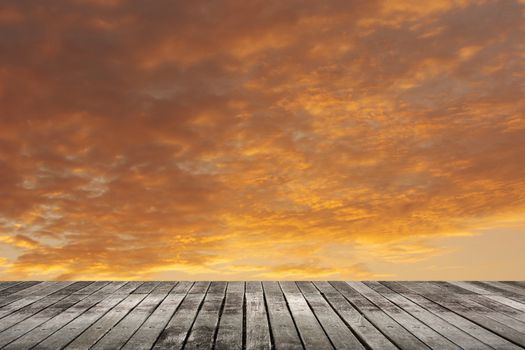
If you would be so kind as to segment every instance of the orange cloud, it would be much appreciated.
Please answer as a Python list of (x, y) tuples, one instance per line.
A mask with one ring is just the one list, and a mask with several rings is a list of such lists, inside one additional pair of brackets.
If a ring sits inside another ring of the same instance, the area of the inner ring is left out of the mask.
[(203, 5), (169, 1), (52, 1), (44, 6), (31, 2), (8, 1), (0, 16), (0, 234), (1, 277), (74, 279), (79, 278), (307, 278), (376, 278), (387, 275), (368, 267), (376, 259), (399, 264), (424, 264), (425, 259), (448, 252), (432, 244), (434, 238), (469, 234), (487, 226), (507, 225), (525, 214), (525, 128), (523, 24), (524, 2), (514, 1), (437, 1), (430, 5), (403, 1), (284, 2), (280, 3), (225, 1)]

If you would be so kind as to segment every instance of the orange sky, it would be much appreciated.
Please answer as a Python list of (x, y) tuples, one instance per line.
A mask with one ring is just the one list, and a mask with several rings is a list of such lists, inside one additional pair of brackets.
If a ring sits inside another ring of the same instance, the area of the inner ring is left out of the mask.
[(357, 1), (234, 1), (4, 0), (0, 5), (0, 279), (499, 279), (525, 279), (525, 253), (525, 174), (525, 1)]

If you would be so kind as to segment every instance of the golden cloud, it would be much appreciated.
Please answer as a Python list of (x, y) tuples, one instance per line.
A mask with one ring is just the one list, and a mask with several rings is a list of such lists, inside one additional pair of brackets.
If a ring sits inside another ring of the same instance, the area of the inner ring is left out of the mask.
[(279, 3), (224, 1), (203, 5), (169, 1), (50, 1), (45, 4), (12, 1), (0, 13), (0, 240), (4, 276), (23, 278), (178, 278), (189, 276), (212, 278), (371, 278), (383, 275), (366, 267), (371, 258), (400, 263), (415, 263), (444, 252), (426, 241), (431, 237), (468, 234), (483, 226), (522, 217), (525, 212), (524, 46), (524, 2), (514, 1), (437, 1), (430, 6), (402, 1), (283, 2)]

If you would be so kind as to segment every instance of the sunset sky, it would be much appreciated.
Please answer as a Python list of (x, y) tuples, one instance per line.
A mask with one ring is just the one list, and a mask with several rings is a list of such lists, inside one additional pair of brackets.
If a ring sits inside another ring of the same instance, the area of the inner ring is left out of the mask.
[(497, 1), (343, 0), (339, 1), (3, 0), (0, 4), (0, 279), (525, 279), (525, 209), (525, 1), (505, 0)]

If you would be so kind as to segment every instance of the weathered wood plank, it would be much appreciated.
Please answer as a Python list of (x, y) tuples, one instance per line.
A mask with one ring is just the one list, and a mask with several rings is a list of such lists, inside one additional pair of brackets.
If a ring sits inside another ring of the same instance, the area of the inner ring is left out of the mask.
[(415, 303), (411, 301), (402, 295), (397, 293), (378, 282), (364, 282), (365, 284), (379, 293), (396, 305), (436, 331), (462, 348), (470, 350), (489, 350), (491, 348), (465, 332), (455, 327), (449, 323)]
[(500, 281), (500, 282), (518, 287), (524, 290), (525, 290), (525, 281)]
[(306, 349), (333, 349), (331, 342), (303, 295), (297, 286), (295, 282), (280, 282), (281, 288), (289, 306), (291, 313), (296, 325), (303, 343)]
[(493, 290), (491, 290), (486, 287), (484, 288), (469, 282), (453, 281), (448, 283), (470, 291), (477, 294), (475, 300), (481, 301), (480, 304), (489, 304), (493, 307), (499, 308), (496, 304), (490, 302), (496, 302), (500, 304), (511, 308), (516, 311), (520, 312), (517, 314), (508, 309), (505, 309), (514, 317), (518, 316), (519, 321), (525, 321), (525, 304), (519, 302), (498, 294)]
[[(144, 291), (149, 291), (149, 294), (143, 294), (144, 292), (130, 295), (133, 296), (142, 296), (142, 299), (138, 305), (133, 308), (108, 332), (93, 346), (89, 349), (120, 349), (128, 340), (133, 334), (154, 311), (172, 289), (174, 285), (166, 284), (159, 284), (158, 282), (152, 285), (154, 289), (147, 289)], [(134, 291), (135, 292), (143, 286)]]
[(433, 313), (437, 315), (458, 328), (459, 328), (486, 344), (496, 349), (519, 349), (519, 347), (500, 336), (490, 331), (474, 322), (430, 299), (433, 294), (429, 293), (422, 296), (414, 289), (418, 286), (413, 283), (409, 282), (380, 282), (383, 284)]
[(341, 318), (357, 335), (360, 339), (362, 343), (367, 344), (368, 348), (391, 350), (397, 349), (398, 348), (376, 328), (357, 310), (349, 303), (347, 299), (343, 296), (331, 285), (327, 282), (314, 282), (315, 285)]
[(128, 341), (123, 348), (126, 350), (140, 350), (151, 349), (160, 335), (162, 331), (166, 326), (173, 315), (192, 286), (194, 282), (180, 282), (169, 293), (159, 306)]
[(276, 349), (303, 349), (303, 345), (287, 304), (278, 282), (263, 282), (263, 287), (264, 293), (267, 303), (270, 326)]
[[(514, 329), (505, 326), (491, 319), (475, 313), (455, 301), (448, 300), (449, 295), (443, 295), (437, 287), (427, 282), (402, 282), (403, 286), (410, 289), (415, 293), (417, 289), (425, 291), (423, 300), (419, 298), (418, 301), (414, 301), (419, 304), (423, 303), (430, 307), (424, 300), (430, 300), (435, 303), (440, 305), (458, 315), (463, 319), (468, 319), (470, 323), (474, 323), (489, 331), (490, 336), (481, 332), (476, 328), (467, 323), (470, 334), (492, 347), (491, 343), (499, 343), (497, 349), (510, 348), (518, 348), (515, 346), (509, 346), (508, 341), (516, 343), (516, 340), (521, 341), (522, 335)], [(459, 321), (449, 314), (444, 313), (445, 316), (456, 322)], [(497, 338), (504, 338), (508, 342), (502, 342)], [(478, 338), (475, 333), (484, 337), (485, 339)], [(410, 295), (409, 299), (413, 299), (413, 295)], [(494, 339), (494, 335), (500, 336)]]
[(522, 322), (500, 311), (492, 309), (474, 301), (471, 294), (455, 294), (453, 290), (457, 289), (464, 290), (464, 289), (452, 284), (444, 282), (432, 282), (432, 284), (437, 285), (444, 293), (448, 293), (448, 299), (451, 301), (455, 301), (460, 304), (481, 315), (485, 316), (503, 324), (520, 332), (525, 334), (525, 323)]
[(229, 282), (227, 288), (224, 306), (220, 319), (218, 331), (214, 348), (220, 350), (226, 350), (230, 349), (235, 350), (241, 350), (243, 346), (243, 335), (244, 329), (243, 325), (244, 313), (244, 282)]
[(92, 281), (64, 282), (36, 282), (0, 281), (0, 348), (9, 349), (165, 349), (362, 349), (452, 349), (481, 350), (498, 349), (509, 350), (525, 348), (525, 283), (516, 281), (495, 282), (491, 281), (337, 282), (196, 282), (114, 282)]
[(53, 295), (63, 295), (67, 296), (82, 290), (86, 287), (93, 283), (94, 282), (88, 281), (78, 281), (68, 285), (64, 288), (62, 288), (53, 293)]
[(358, 292), (350, 287), (347, 283), (339, 281), (337, 282), (329, 282), (355, 307), (377, 328), (384, 334), (396, 345), (402, 349), (428, 349), (428, 347), (416, 337), (405, 329), (379, 308)]
[(29, 318), (43, 310), (49, 306), (65, 298), (67, 296), (63, 295), (52, 294), (39, 300), (32, 304), (26, 306), (20, 309), (1, 319), (0, 324), (0, 332), (5, 330), (18, 323), (28, 318)]
[(298, 282), (296, 283), (309, 305), (310, 306), (331, 342), (336, 349), (365, 349), (364, 347), (352, 332), (336, 313), (311, 282)]
[(184, 349), (213, 349), (215, 337), (218, 329), (219, 317), (222, 310), (227, 284), (226, 282), (212, 282), (204, 300), (203, 304), (197, 316), (186, 343)]
[(449, 281), (448, 283), (464, 289), (473, 293), (473, 294), (486, 295), (490, 295), (494, 293), (484, 288), (481, 288), (468, 282), (469, 281)]
[(525, 304), (525, 296), (521, 294), (510, 291), (506, 289), (500, 288), (500, 287), (496, 285), (490, 284), (490, 282), (473, 281), (469, 283), (471, 283), (481, 288), (491, 291), (493, 296), (504, 297), (511, 299), (522, 304)]
[(157, 281), (147, 281), (149, 282), (145, 282), (132, 292), (132, 294), (148, 294), (154, 290), (159, 284), (161, 282)]
[[(9, 294), (5, 295), (0, 298), (0, 310), (12, 303), (29, 297), (33, 297), (41, 294), (43, 290), (45, 290), (51, 287), (56, 288), (53, 282), (26, 282), (28, 283), (25, 288)], [(20, 287), (18, 286), (14, 286), (13, 288)], [(73, 282), (69, 282), (70, 285)], [(64, 287), (63, 283), (61, 286)]]
[(271, 349), (271, 338), (267, 310), (265, 304), (264, 295), (261, 282), (246, 282), (245, 300), (246, 299), (246, 350), (257, 349)]
[[(0, 333), (0, 347), (4, 346), (22, 336), (41, 324), (49, 320), (88, 296), (89, 294), (78, 293), (73, 293), (41, 311), (22, 321)], [(95, 293), (92, 284), (80, 290), (88, 290)], [(104, 285), (98, 285), (99, 289)]]
[(32, 304), (23, 307), (16, 311), (1, 319), (0, 324), (0, 332), (1, 332), (22, 321), (30, 317), (44, 309), (49, 306), (66, 297), (62, 295), (50, 295), (46, 297), (39, 300)]
[[(18, 285), (24, 282), (20, 281), (8, 281), (6, 282), (2, 282), (0, 285), (0, 296), (1, 296), (3, 291), (7, 289), (16, 286), (14, 285)], [(9, 294), (8, 292), (7, 294)]]
[(109, 284), (109, 281), (94, 281), (86, 287), (79, 290), (73, 293), (74, 294), (80, 294), (89, 295), (99, 290), (103, 287)]
[(431, 284), (440, 290), (439, 294), (429, 296), (430, 299), (435, 300), (444, 306), (465, 317), (470, 319), (488, 329), (514, 342), (523, 346), (525, 345), (525, 325), (521, 322), (514, 319), (508, 316), (501, 314), (469, 300), (465, 297), (460, 295), (456, 296), (453, 294), (447, 294), (443, 284), (433, 282), (431, 283), (427, 282), (423, 284)]
[[(22, 281), (0, 291), (0, 302), (3, 301), (6, 296), (15, 295), (24, 295), (23, 291), (27, 289), (35, 286), (42, 283), (41, 281)], [(30, 290), (34, 290), (37, 288), (34, 288)]]
[[(122, 300), (101, 317), (91, 324), (87, 324), (86, 320), (81, 321), (77, 321), (76, 332), (71, 333), (66, 336), (57, 337), (55, 347), (66, 340), (70, 341), (73, 340), (65, 349), (88, 349), (92, 346), (110, 330), (115, 325), (123, 318), (140, 302), (147, 296), (143, 293), (133, 293), (138, 289), (142, 287), (143, 283), (137, 283), (133, 285), (126, 285), (127, 288), (121, 288), (115, 293), (116, 299)], [(146, 289), (151, 290), (150, 285)]]
[(8, 303), (0, 308), (0, 319), (24, 307), (40, 300), (74, 283), (72, 282), (44, 282), (41, 289), (34, 291), (28, 295), (14, 301)]
[(196, 282), (192, 287), (171, 319), (164, 330), (162, 332), (153, 349), (182, 349), (185, 343), (186, 339), (193, 324), (210, 285), (210, 282)]
[[(112, 282), (86, 298), (70, 307), (32, 330), (8, 345), (5, 349), (29, 349), (39, 344), (41, 349), (46, 349), (45, 344), (40, 346), (40, 342), (52, 335), (66, 334), (70, 331), (76, 332), (75, 324), (82, 325), (86, 328), (105, 312), (109, 310), (121, 300), (124, 296), (116, 298), (112, 294), (120, 288), (125, 286), (126, 282)], [(69, 328), (64, 327), (66, 324)]]
[[(131, 294), (127, 296), (122, 300), (116, 304), (102, 316), (97, 320), (89, 325), (85, 323), (79, 327), (75, 327), (74, 331), (52, 337), (53, 339), (47, 340), (43, 343), (49, 348), (52, 346), (59, 348), (66, 346), (66, 349), (89, 349), (103, 337), (136, 306), (147, 296), (142, 293), (137, 294)], [(119, 300), (123, 298), (123, 295), (119, 295), (114, 299)]]
[(350, 286), (367, 298), (378, 307), (396, 321), (431, 348), (434, 349), (443, 349), (458, 350), (459, 347), (405, 311), (390, 301), (361, 282), (347, 282)]
[(519, 307), (522, 305), (518, 303), (517, 304), (512, 300), (507, 299), (504, 297), (500, 297), (503, 299), (497, 300), (480, 295), (473, 295), (468, 297), (469, 299), (490, 309), (506, 315), (511, 317), (522, 322), (525, 322), (525, 310), (519, 310), (519, 308), (515, 308), (509, 305), (517, 305)]
[(502, 290), (506, 290), (506, 291), (524, 296), (525, 296), (525, 288), (523, 288), (504, 283), (496, 281), (484, 281), (483, 283), (487, 285), (489, 285)]

